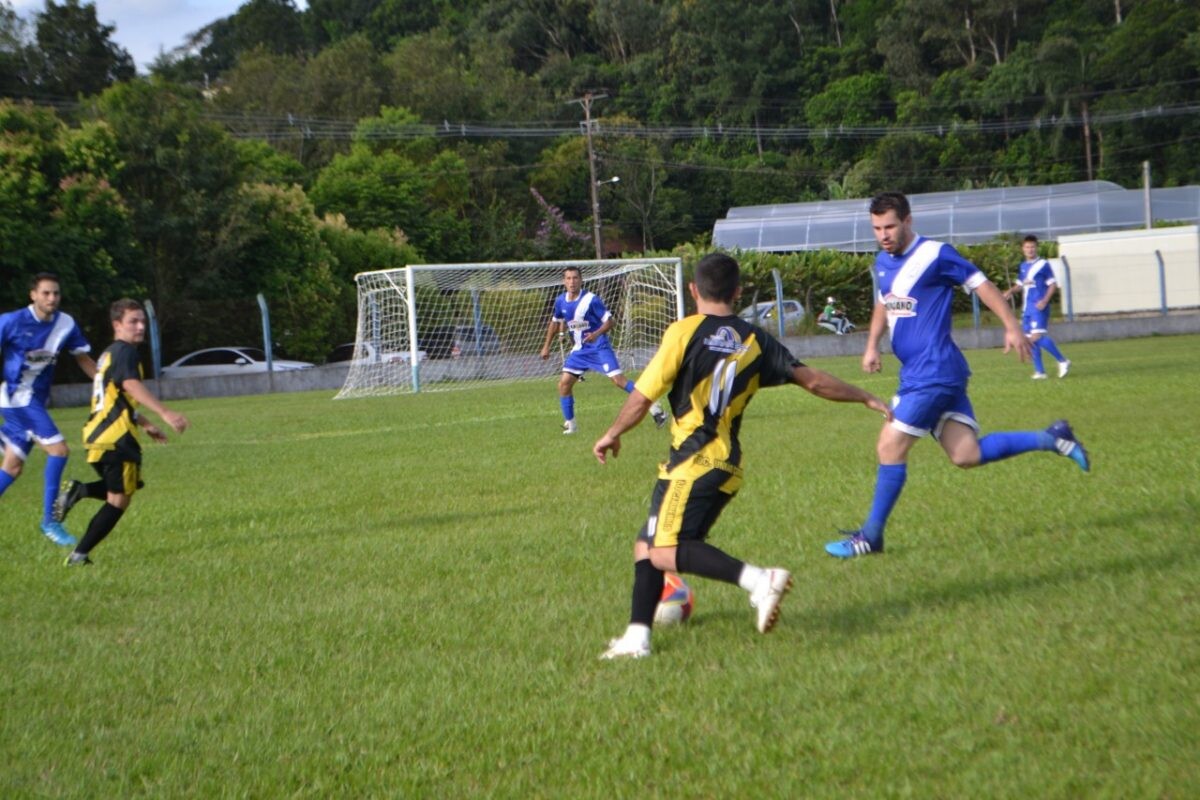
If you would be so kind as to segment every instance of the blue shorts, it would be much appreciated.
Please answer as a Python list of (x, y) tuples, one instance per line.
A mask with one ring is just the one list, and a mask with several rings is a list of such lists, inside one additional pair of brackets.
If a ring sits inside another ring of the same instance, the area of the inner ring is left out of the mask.
[(945, 422), (952, 420), (966, 425), (978, 432), (980, 428), (977, 422), (965, 387), (928, 386), (902, 390), (893, 397), (891, 405), (894, 415), (892, 426), (910, 435), (922, 437), (931, 433), (938, 439)]
[(610, 377), (623, 373), (613, 350), (609, 347), (590, 347), (572, 351), (567, 357), (563, 365), (562, 370), (577, 377), (581, 376), (589, 370), (605, 374)]
[(1022, 319), (1022, 327), (1026, 335), (1039, 334), (1044, 334), (1048, 332), (1049, 309), (1037, 310), (1036, 308), (1024, 313)]
[(38, 403), (23, 407), (2, 409), (4, 423), (0, 430), (0, 437), (6, 445), (15, 449), (22, 460), (26, 459), (35, 441), (42, 446), (61, 442), (65, 439), (54, 423), (46, 409)]

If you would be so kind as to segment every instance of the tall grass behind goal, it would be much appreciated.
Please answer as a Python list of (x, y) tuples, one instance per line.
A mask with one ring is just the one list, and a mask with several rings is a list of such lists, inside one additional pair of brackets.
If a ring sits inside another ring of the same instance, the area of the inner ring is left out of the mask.
[(546, 378), (561, 373), (563, 349), (569, 352), (572, 340), (552, 341), (550, 359), (539, 358), (556, 296), (563, 291), (561, 274), (567, 266), (581, 269), (583, 289), (599, 296), (617, 322), (607, 335), (626, 373), (634, 373), (643, 368), (655, 351), (666, 326), (684, 315), (682, 263), (678, 258), (420, 265), (357, 274), (358, 318), (355, 352), (345, 384), (335, 399), (474, 387), (488, 382)]

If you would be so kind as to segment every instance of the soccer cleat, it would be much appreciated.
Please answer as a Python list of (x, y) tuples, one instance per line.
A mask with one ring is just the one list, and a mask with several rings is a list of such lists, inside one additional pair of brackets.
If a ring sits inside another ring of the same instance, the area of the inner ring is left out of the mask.
[(85, 496), (85, 486), (83, 482), (76, 480), (70, 479), (64, 481), (52, 505), (52, 520), (59, 523), (63, 522), (69, 512), (77, 502)]
[(661, 428), (666, 424), (668, 417), (666, 413), (658, 402), (654, 402), (650, 408), (650, 413), (657, 428)]
[(750, 596), (751, 605), (757, 610), (757, 629), (764, 634), (770, 632), (779, 618), (779, 607), (784, 596), (793, 587), (793, 580), (789, 571), (779, 568), (765, 569), (762, 577)]
[(857, 531), (839, 531), (850, 535), (846, 538), (825, 544), (825, 549), (827, 553), (834, 557), (846, 559), (883, 552), (884, 546), (882, 536), (877, 542), (873, 542), (860, 530)]
[(1047, 379), (1047, 375), (1043, 372), (1037, 372), (1030, 377), (1034, 380), (1043, 380)]
[(43, 534), (55, 544), (64, 547), (76, 545), (77, 541), (65, 528), (60, 522), (54, 521), (40, 523), (40, 527)]
[(576, 423), (574, 420), (568, 420), (563, 423), (563, 434), (566, 435), (574, 434), (577, 430)]
[(1085, 472), (1090, 471), (1090, 461), (1085, 448), (1076, 438), (1067, 420), (1058, 420), (1050, 425), (1045, 431), (1055, 438), (1055, 445), (1059, 454), (1070, 458)]
[(608, 649), (600, 656), (600, 660), (635, 659), (647, 657), (651, 655), (650, 645), (648, 641), (631, 641), (623, 637), (609, 641)]
[(1070, 360), (1065, 360), (1058, 363), (1058, 377), (1062, 378), (1066, 377), (1069, 372), (1071, 364)]
[(88, 555), (75, 552), (70, 553), (64, 561), (64, 566), (68, 567), (75, 566), (88, 566), (93, 565), (94, 562), (90, 559)]

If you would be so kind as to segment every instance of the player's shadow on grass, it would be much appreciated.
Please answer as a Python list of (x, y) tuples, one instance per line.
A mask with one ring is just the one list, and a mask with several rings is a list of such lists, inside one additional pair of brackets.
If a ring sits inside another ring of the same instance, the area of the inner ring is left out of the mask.
[[(1036, 572), (1000, 575), (978, 580), (960, 580), (916, 587), (906, 593), (843, 606), (835, 610), (793, 616), (793, 630), (823, 628), (838, 634), (853, 636), (866, 633), (876, 633), (924, 609), (938, 609), (977, 602), (982, 599), (1015, 595), (1054, 586), (1067, 586), (1090, 582), (1096, 579), (1117, 577), (1144, 570), (1159, 573), (1194, 569), (1194, 563), (1200, 559), (1200, 542), (1193, 538), (1167, 540), (1166, 546), (1155, 550), (1143, 549), (1138, 554), (1089, 564), (1068, 564)], [(1129, 513), (1091, 520), (1089, 524), (1093, 529), (1110, 527), (1127, 531), (1134, 521), (1145, 526), (1147, 514)], [(1157, 516), (1183, 523), (1186, 513), (1164, 508)]]

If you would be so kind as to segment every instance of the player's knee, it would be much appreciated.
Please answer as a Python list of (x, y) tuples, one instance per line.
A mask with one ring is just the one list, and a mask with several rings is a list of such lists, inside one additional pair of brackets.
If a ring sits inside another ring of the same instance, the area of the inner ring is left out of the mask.
[(675, 548), (649, 548), (649, 555), (652, 565), (657, 569), (663, 571), (673, 571), (676, 569), (675, 556)]
[(969, 469), (979, 465), (980, 461), (980, 453), (977, 447), (973, 450), (967, 449), (963, 449), (948, 453), (951, 463), (955, 466), (962, 469)]
[(106, 499), (107, 503), (119, 509), (125, 510), (129, 507), (131, 500), (131, 495), (122, 493), (108, 492)]
[(3, 465), (3, 471), (7, 473), (14, 480), (19, 477), (23, 470), (24, 463), (25, 462), (19, 459), (15, 459), (10, 462), (6, 461)]

